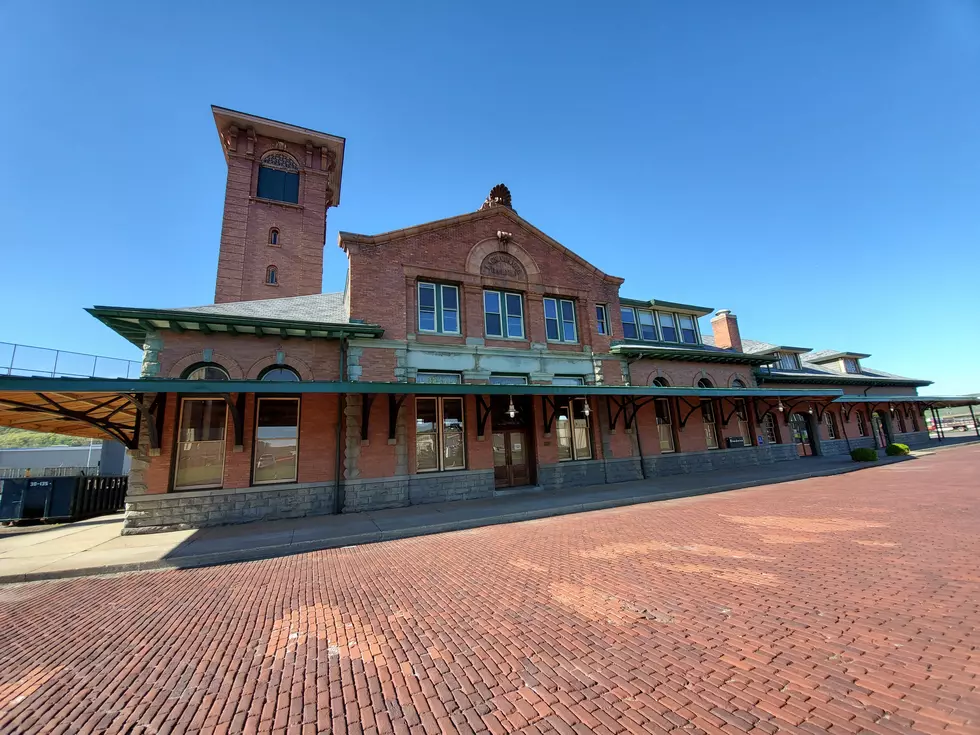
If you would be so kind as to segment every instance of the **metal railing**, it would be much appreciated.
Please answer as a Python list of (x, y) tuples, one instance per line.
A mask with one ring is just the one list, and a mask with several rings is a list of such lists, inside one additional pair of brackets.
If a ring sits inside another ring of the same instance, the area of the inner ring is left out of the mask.
[(139, 361), (9, 343), (0, 342), (0, 375), (23, 376), (124, 378), (140, 378), (141, 362)]

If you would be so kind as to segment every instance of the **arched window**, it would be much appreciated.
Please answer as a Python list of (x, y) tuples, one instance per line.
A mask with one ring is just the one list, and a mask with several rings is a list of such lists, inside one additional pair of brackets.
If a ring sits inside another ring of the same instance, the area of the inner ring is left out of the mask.
[(735, 378), (731, 383), (731, 387), (737, 389), (742, 389), (746, 388), (746, 384), (740, 379)]
[(266, 281), (265, 281), (267, 285), (278, 285), (278, 269), (274, 266), (270, 266), (267, 268)]
[(669, 387), (669, 383), (667, 379), (662, 377), (657, 377), (653, 379), (652, 384), (655, 387)]
[(709, 388), (707, 389), (713, 388), (713, 385), (709, 379), (705, 378), (698, 379), (697, 386), (699, 388)]
[(289, 203), (298, 203), (299, 181), (299, 165), (290, 155), (280, 152), (273, 152), (265, 156), (260, 163), (256, 196), (260, 198)]
[(278, 228), (271, 228), (269, 232), (269, 244), (273, 246), (279, 246), (279, 232)]
[(189, 367), (184, 373), (182, 377), (187, 380), (229, 380), (230, 377), (227, 371), (219, 365), (212, 363), (198, 363)]
[(265, 369), (260, 375), (260, 380), (265, 381), (290, 382), (296, 382), (300, 381), (300, 377), (296, 371), (287, 366), (281, 366), (277, 365)]

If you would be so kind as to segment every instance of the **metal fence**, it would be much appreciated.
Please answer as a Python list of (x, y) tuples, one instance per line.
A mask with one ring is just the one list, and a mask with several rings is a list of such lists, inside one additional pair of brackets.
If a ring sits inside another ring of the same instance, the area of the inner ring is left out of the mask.
[(137, 361), (2, 342), (0, 342), (0, 375), (25, 376), (123, 378), (140, 378), (141, 363)]
[(0, 479), (15, 478), (22, 478), (30, 476), (37, 477), (63, 477), (89, 475), (97, 475), (98, 471), (98, 467), (86, 466), (58, 466), (60, 467), (24, 468), (0, 467)]

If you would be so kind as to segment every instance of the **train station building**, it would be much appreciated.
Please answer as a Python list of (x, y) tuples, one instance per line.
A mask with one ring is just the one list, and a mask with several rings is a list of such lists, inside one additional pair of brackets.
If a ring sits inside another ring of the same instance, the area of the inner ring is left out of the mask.
[(228, 173), (213, 304), (179, 308), (92, 307), (91, 314), (144, 351), (140, 379), (0, 378), (0, 425), (121, 440), (133, 455), (125, 527), (131, 533), (482, 498), (529, 489), (557, 491), (573, 487), (788, 461), (899, 442), (918, 447), (930, 442), (924, 414), (939, 406), (978, 404), (977, 398), (919, 396), (931, 381), (894, 375), (871, 367), (869, 354), (768, 343), (742, 337), (738, 319), (731, 311), (675, 302), (651, 288), (648, 300), (620, 297), (624, 279), (604, 272), (524, 219), (506, 186), (498, 185), (469, 213), (379, 234), (339, 233), (339, 244), (349, 259), (344, 292), (321, 293), (327, 212), (341, 202), (345, 139), (219, 107), (213, 112)]

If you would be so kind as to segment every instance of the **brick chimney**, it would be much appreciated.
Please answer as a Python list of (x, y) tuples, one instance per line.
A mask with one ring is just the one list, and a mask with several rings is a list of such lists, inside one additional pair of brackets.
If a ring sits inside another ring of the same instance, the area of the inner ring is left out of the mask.
[(732, 314), (730, 310), (724, 309), (717, 311), (715, 316), (711, 320), (711, 325), (714, 338), (715, 346), (724, 349), (730, 349), (738, 352), (742, 352), (742, 345), (736, 315)]

